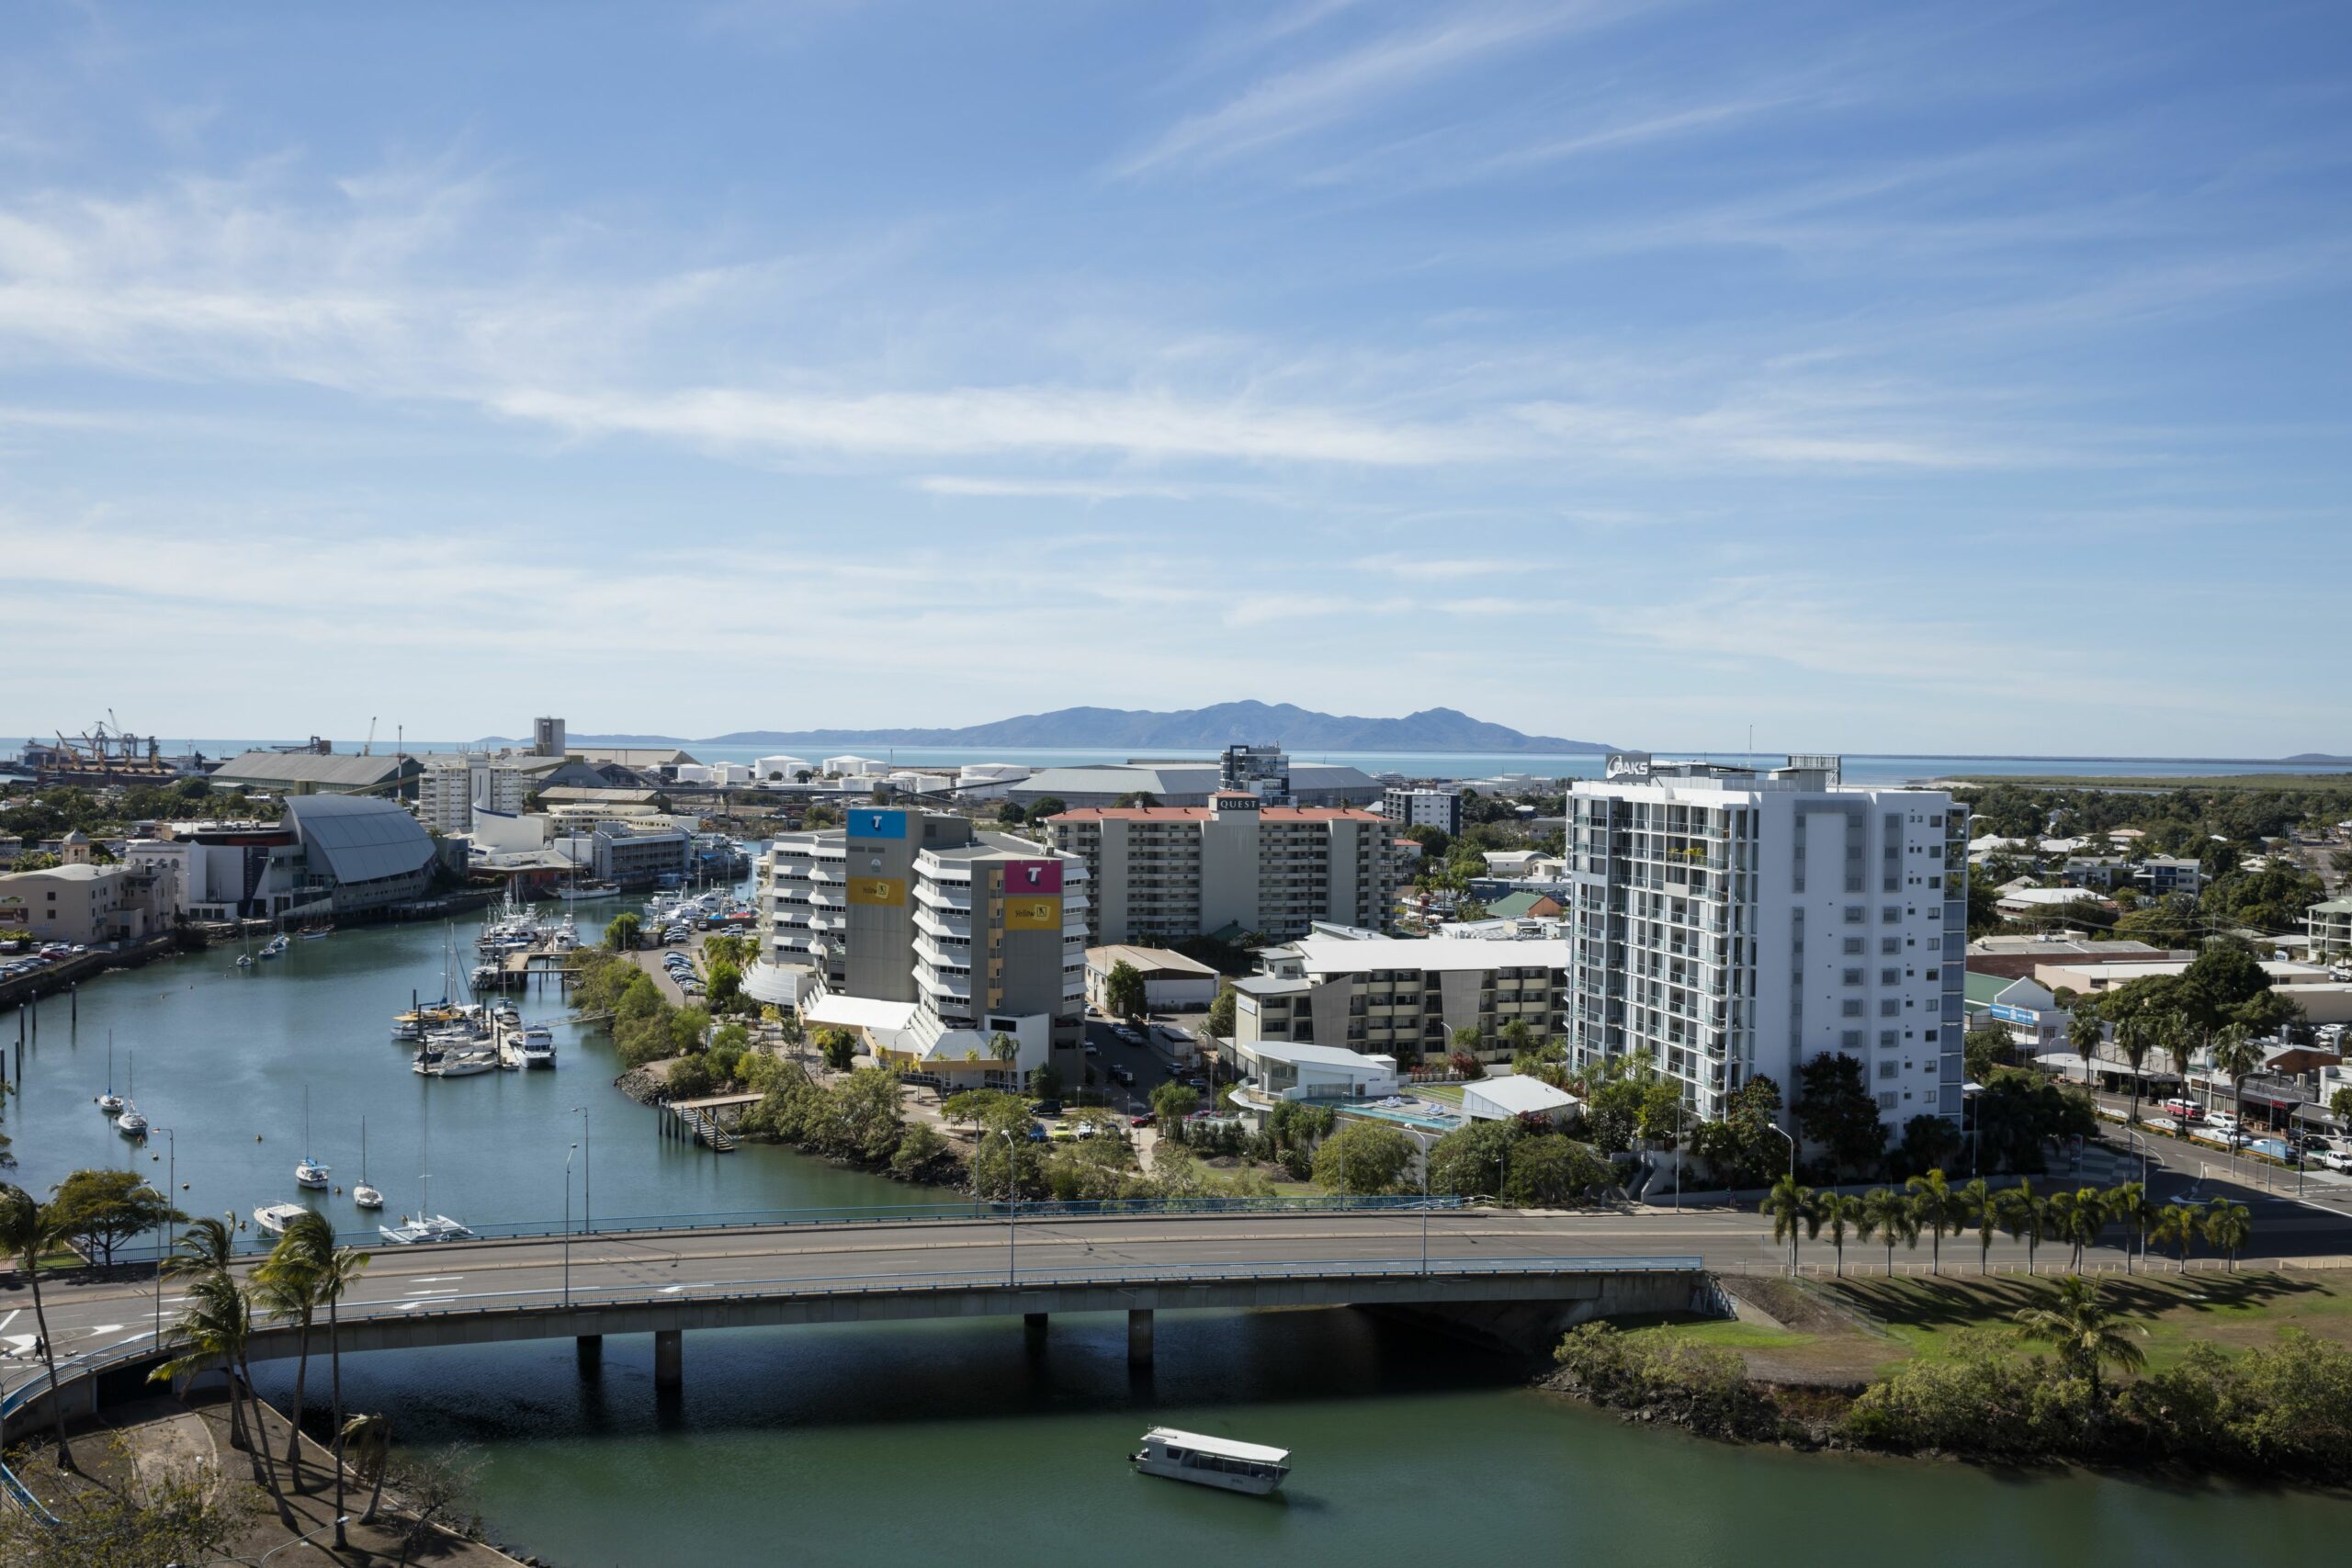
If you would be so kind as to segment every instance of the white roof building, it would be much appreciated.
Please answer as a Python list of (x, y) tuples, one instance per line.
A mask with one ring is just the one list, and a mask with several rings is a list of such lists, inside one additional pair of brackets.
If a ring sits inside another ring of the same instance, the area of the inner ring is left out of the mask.
[(1464, 1113), (1473, 1120), (1503, 1121), (1524, 1115), (1539, 1115), (1558, 1121), (1580, 1107), (1581, 1101), (1567, 1092), (1531, 1076), (1515, 1074), (1476, 1080), (1464, 1086), (1463, 1103)]

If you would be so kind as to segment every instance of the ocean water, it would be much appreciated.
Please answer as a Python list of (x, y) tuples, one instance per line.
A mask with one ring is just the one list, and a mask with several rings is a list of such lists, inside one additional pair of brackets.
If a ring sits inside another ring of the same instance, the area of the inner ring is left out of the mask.
[[(2254, 773), (2352, 774), (2346, 765), (2233, 759), (1864, 754), (1845, 754), (1843, 779), (1852, 784), (1894, 784), (1951, 777), (2076, 775), (2145, 778), (2156, 783), (2168, 778)], [(1216, 761), (1214, 750), (1148, 750), (1127, 748), (1085, 749), (852, 746), (800, 747), (688, 744), (682, 748), (700, 761), (751, 762), (767, 755), (790, 754), (818, 761), (823, 756), (853, 753), (910, 767), (951, 767), (967, 763), (998, 762), (1040, 767), (1119, 762), (1144, 757), (1156, 761)], [(1373, 774), (1394, 773), (1418, 779), (1470, 780), (1521, 774), (1551, 781), (1600, 777), (1604, 759), (1597, 754), (1301, 751), (1291, 752), (1293, 761), (1352, 765)], [(1658, 750), (1659, 755), (1776, 766), (1783, 754)], [(232, 756), (244, 750), (285, 742), (236, 739), (199, 739), (187, 742), (209, 756)], [(419, 739), (405, 743), (410, 751), (443, 751), (459, 750), (460, 742)], [(337, 742), (337, 750), (356, 751), (357, 744)]]

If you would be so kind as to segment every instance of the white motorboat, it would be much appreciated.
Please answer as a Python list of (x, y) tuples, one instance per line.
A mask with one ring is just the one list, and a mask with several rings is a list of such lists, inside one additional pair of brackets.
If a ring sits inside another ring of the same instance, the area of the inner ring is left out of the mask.
[(553, 1067), (556, 1063), (556, 1050), (551, 1027), (542, 1023), (530, 1023), (522, 1028), (520, 1038), (520, 1053), (526, 1067)]
[(1136, 1472), (1256, 1495), (1267, 1495), (1281, 1486), (1289, 1472), (1288, 1450), (1169, 1428), (1155, 1427), (1144, 1434), (1141, 1449), (1129, 1456)]
[(265, 960), (278, 957), (288, 951), (290, 944), (286, 935), (281, 933), (273, 938), (259, 950), (258, 956)]
[(430, 1069), (433, 1075), (446, 1077), (469, 1076), (495, 1070), (498, 1065), (496, 1055), (492, 1052), (476, 1049), (466, 1049), (445, 1052), (437, 1066)]
[(364, 1116), (361, 1122), (361, 1169), (359, 1181), (353, 1189), (352, 1194), (355, 1204), (364, 1210), (381, 1210), (384, 1201), (382, 1193), (368, 1184), (367, 1166), (367, 1143), (366, 1123)]
[[(298, 1186), (308, 1189), (322, 1190), (329, 1186), (330, 1168), (315, 1159), (307, 1151), (296, 1166), (295, 1177)], [(307, 1084), (304, 1090), (304, 1148), (308, 1151), (310, 1137), (310, 1106)]]
[(253, 1220), (256, 1228), (273, 1236), (282, 1236), (290, 1223), (310, 1211), (301, 1204), (286, 1202), (260, 1206), (253, 1211)]
[(124, 1097), (114, 1092), (113, 1067), (113, 1045), (111, 1029), (108, 1032), (108, 1081), (107, 1092), (96, 1100), (101, 1111), (110, 1116), (119, 1114), (126, 1108)]

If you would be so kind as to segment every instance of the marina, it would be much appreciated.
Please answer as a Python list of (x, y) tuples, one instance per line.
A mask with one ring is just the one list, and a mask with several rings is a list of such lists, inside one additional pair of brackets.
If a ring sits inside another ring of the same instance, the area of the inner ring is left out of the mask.
[[(574, 1188), (590, 1179), (585, 1218), (893, 1205), (918, 1198), (907, 1186), (764, 1144), (744, 1144), (722, 1160), (707, 1146), (664, 1135), (659, 1111), (632, 1102), (609, 1086), (618, 1069), (605, 1029), (571, 1021), (550, 964), (535, 965), (530, 993), (502, 993), (484, 1010), (465, 994), (463, 974), (445, 1002), (445, 974), (481, 932), (480, 923), (346, 926), (327, 942), (298, 942), (264, 970), (238, 969), (233, 948), (169, 956), (82, 987), (74, 1011), (49, 1001), (24, 1053), (23, 1090), (4, 1104), (20, 1185), (42, 1193), (78, 1168), (133, 1169), (164, 1180), (164, 1127), (175, 1127), (176, 1203), (189, 1213), (228, 1214), (251, 1242), (255, 1207), (289, 1202), (320, 1210), (341, 1230), (374, 1242), (376, 1217), (356, 1202), (359, 1184), (372, 1187), (390, 1218), (447, 1212), (471, 1227), (560, 1224), (568, 1146), (584, 1144)], [(414, 1054), (438, 1032), (430, 1049), (488, 1060), (474, 1071), (414, 1073)], [(426, 1111), (432, 1114), (432, 1190), (441, 1210), (427, 1210), (417, 1174)], [(641, 898), (572, 907), (582, 927), (594, 930)], [(331, 1171), (324, 1189), (296, 1187), (293, 1168), (306, 1156)], [(120, 1131), (116, 1118), (135, 1112), (153, 1135)], [(311, 1136), (300, 1126), (304, 1085), (311, 1100)], [(101, 1111), (107, 1094), (122, 1095), (125, 1110)], [(369, 1163), (361, 1167), (362, 1117)]]

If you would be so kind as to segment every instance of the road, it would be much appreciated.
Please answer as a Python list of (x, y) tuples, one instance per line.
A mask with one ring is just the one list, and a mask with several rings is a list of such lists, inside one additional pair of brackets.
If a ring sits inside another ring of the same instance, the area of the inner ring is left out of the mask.
[[(1164, 1279), (1182, 1270), (1418, 1260), (1425, 1228), (1431, 1264), (1461, 1259), (1492, 1265), (1524, 1258), (1696, 1256), (1714, 1269), (1770, 1269), (1784, 1254), (1754, 1213), (1695, 1207), (1570, 1213), (1500, 1211), (1255, 1213), (1221, 1216), (1039, 1218), (1017, 1223), (969, 1218), (575, 1236), (570, 1247), (570, 1288), (575, 1302), (772, 1287), (822, 1292), (967, 1280), (997, 1282), (1014, 1266), (1022, 1280), (1124, 1274)], [(560, 1239), (526, 1238), (420, 1248), (381, 1247), (344, 1305), (346, 1315), (466, 1304), (546, 1304), (565, 1288), (565, 1247)], [(167, 1282), (116, 1281), (59, 1281), (44, 1288), (51, 1331), (61, 1356), (104, 1348), (153, 1333), (158, 1312), (168, 1322), (181, 1295)], [(2266, 1258), (2352, 1255), (2352, 1223), (2340, 1213), (2236, 1190), (2255, 1210), (2254, 1253)], [(29, 1293), (12, 1280), (0, 1290), (0, 1389), (31, 1376)], [(1947, 1268), (1973, 1267), (1973, 1237), (1946, 1238)], [(2023, 1263), (2024, 1248), (2005, 1239), (1992, 1249), (1996, 1263)], [(1879, 1249), (1849, 1243), (1849, 1262), (1873, 1261)], [(1804, 1256), (1826, 1262), (1828, 1244), (1813, 1242)], [(2122, 1256), (2110, 1247), (2098, 1255), (2111, 1266)], [(1903, 1259), (1925, 1263), (1926, 1246)]]

